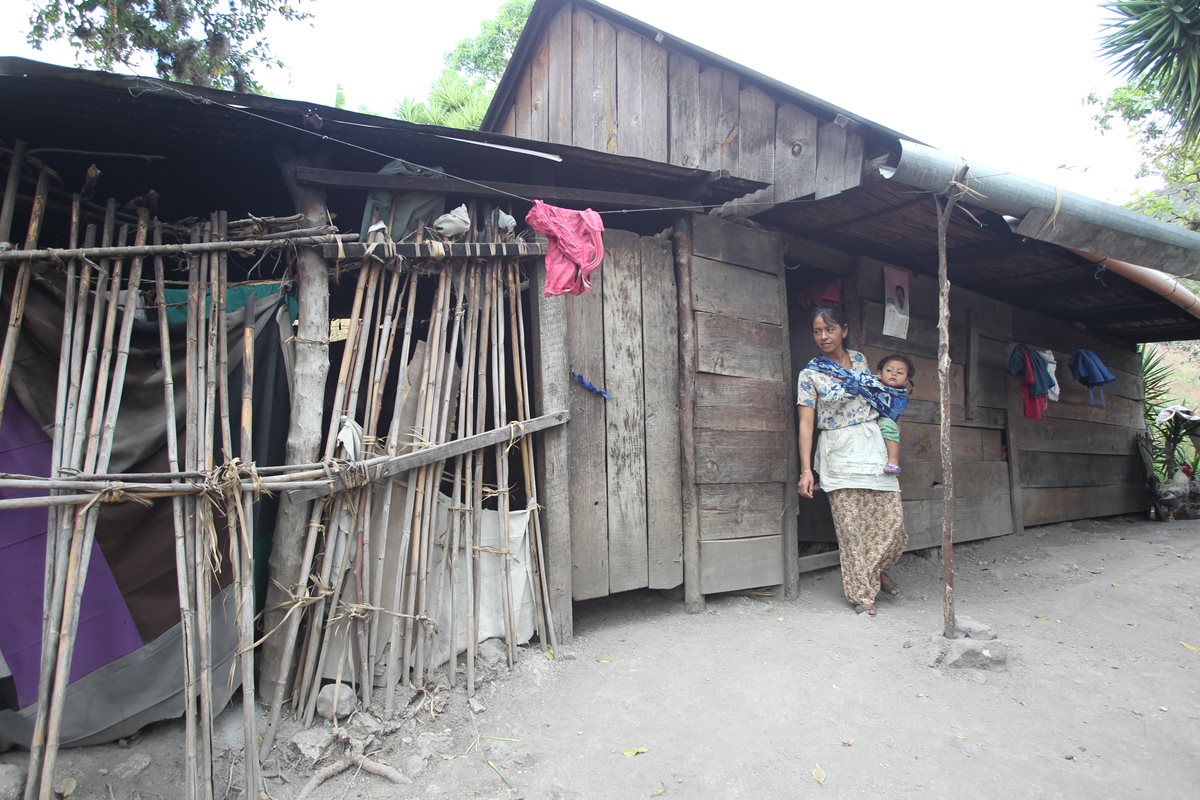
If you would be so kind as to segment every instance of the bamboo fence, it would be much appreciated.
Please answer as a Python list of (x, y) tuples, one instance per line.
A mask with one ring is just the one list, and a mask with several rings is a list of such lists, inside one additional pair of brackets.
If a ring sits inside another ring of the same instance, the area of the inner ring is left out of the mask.
[[(306, 228), (300, 216), (228, 221), (223, 211), (191, 226), (189, 241), (163, 244), (163, 226), (143, 209), (130, 224), (110, 200), (100, 226), (87, 223), (84, 203), (75, 195), (66, 249), (38, 250), (48, 179), (41, 172), (23, 247), (0, 258), (0, 279), (9, 261), (19, 265), (11, 284), (10, 317), (0, 355), (0, 416), (12, 376), (31, 273), (39, 259), (62, 272), (66, 287), (53, 433), (51, 477), (0, 474), (0, 488), (40, 492), (36, 496), (0, 499), (0, 509), (45, 507), (49, 513), (38, 703), (25, 799), (50, 800), (83, 592), (101, 504), (171, 502), (178, 598), (184, 655), (185, 796), (190, 800), (214, 798), (213, 744), (214, 684), (229, 677), (216, 674), (212, 640), (213, 590), (225, 576), (236, 599), (238, 640), (235, 661), (243, 677), (253, 675), (255, 649), (269, 636), (285, 636), (285, 657), (299, 657), (294, 681), (269, 697), (269, 727), (257, 730), (253, 680), (243, 680), (244, 797), (259, 797), (263, 790), (260, 760), (269, 751), (285, 705), (308, 725), (328, 675), (353, 686), (360, 706), (389, 718), (398, 712), (397, 691), (434, 682), (446, 647), (445, 682), (475, 689), (483, 563), (491, 559), (502, 577), (503, 636), (510, 665), (519, 641), (510, 573), (517, 556), (508, 537), (511, 514), (529, 512), (529, 585), (542, 642), (555, 646), (542, 554), (531, 435), (565, 421), (565, 412), (532, 416), (520, 263), (517, 257), (441, 258), (433, 241), (426, 259), (400, 258), (386, 228), (377, 226), (358, 264), (337, 264), (339, 276), (354, 274), (355, 290), (327, 420), (324, 457), (319, 463), (257, 466), (250, 448), (254, 397), (254, 302), (249, 302), (241, 330), (229, 330), (227, 302), (231, 256), (243, 261), (276, 249), (286, 260), (297, 246), (352, 240), (331, 228)], [(109, 472), (136, 307), (139, 294), (159, 324), (169, 471), (137, 474)], [(288, 596), (283, 624), (266, 632), (255, 627), (253, 510), (263, 497), (285, 493), (309, 506), (303, 565), (297, 574), (270, 576)], [(169, 274), (186, 273), (185, 418), (177, 421), (171, 335), (164, 296)], [(473, 209), (469, 242), (513, 241), (497, 232), (492, 208)], [(499, 516), (500, 544), (480, 543), (485, 512)], [(242, 385), (230, 385), (230, 336), (241, 351)], [(241, 427), (233, 437), (231, 407), (239, 402)], [(462, 631), (467, 643), (464, 662), (456, 644)]]

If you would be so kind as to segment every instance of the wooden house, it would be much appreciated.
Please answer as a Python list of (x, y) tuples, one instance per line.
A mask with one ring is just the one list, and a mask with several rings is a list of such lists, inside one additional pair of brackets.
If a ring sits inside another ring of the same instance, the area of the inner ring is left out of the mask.
[[(778, 583), (794, 598), (800, 571), (837, 564), (827, 503), (797, 501), (794, 389), (796, 374), (813, 353), (805, 301), (812, 288), (840, 280), (840, 300), (852, 319), (853, 344), (872, 360), (892, 350), (910, 355), (919, 371), (912, 403), (902, 422), (905, 466), (901, 481), (911, 549), (940, 544), (942, 507), (936, 378), (937, 230), (934, 196), (960, 179), (976, 190), (948, 226), (956, 540), (998, 536), (1031, 525), (1141, 511), (1146, 507), (1135, 440), (1144, 431), (1139, 343), (1200, 337), (1195, 300), (1164, 300), (1167, 273), (1185, 274), (1200, 250), (1200, 236), (1138, 215), (949, 156), (589, 0), (538, 0), (486, 118), (484, 130), (703, 170), (714, 181), (736, 175), (763, 187), (708, 214), (683, 213), (658, 237), (609, 230), (609, 255), (591, 296), (540, 303), (542, 343), (555, 343), (542, 372), (546, 398), (568, 398), (572, 416), (565, 433), (547, 439), (547, 461), (557, 464), (547, 495), (569, 491), (569, 505), (551, 510), (550, 540), (570, 532), (569, 594), (578, 601), (639, 587), (672, 588), (686, 578), (689, 607), (697, 608), (705, 594)], [(1023, 418), (1017, 384), (1005, 370), (1016, 342), (1055, 353), (1063, 396), (1038, 420)], [(885, 268), (901, 269), (909, 279), (911, 318), (904, 339), (883, 335)], [(1097, 352), (1117, 377), (1100, 404), (1070, 378), (1066, 361), (1082, 347)], [(566, 366), (609, 389), (607, 403), (567, 383)], [(630, 224), (619, 216), (608, 216), (611, 229)]]

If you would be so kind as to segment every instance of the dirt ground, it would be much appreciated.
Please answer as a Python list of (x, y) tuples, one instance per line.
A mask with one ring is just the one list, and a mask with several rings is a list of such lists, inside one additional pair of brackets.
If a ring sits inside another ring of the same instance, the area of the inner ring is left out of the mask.
[[(414, 698), (403, 719), (385, 725), (358, 713), (343, 728), (377, 760), (403, 772), (401, 785), (354, 769), (330, 778), (311, 798), (513, 798), (567, 800), (590, 798), (763, 799), (825, 797), (1195, 798), (1200, 780), (1200, 651), (1200, 596), (1200, 522), (1155, 523), (1121, 518), (1051, 526), (956, 548), (958, 612), (992, 626), (1009, 653), (1006, 671), (933, 667), (932, 654), (942, 626), (941, 563), (935, 558), (907, 555), (892, 573), (904, 590), (896, 602), (881, 598), (878, 618), (858, 617), (842, 599), (837, 569), (803, 576), (799, 601), (756, 595), (710, 597), (705, 614), (687, 615), (682, 604), (645, 591), (576, 605), (576, 638), (551, 658), (526, 647), (509, 675), (497, 650), (488, 648), (497, 676), (481, 685), (477, 710), (470, 710), (461, 687)], [(181, 796), (182, 724), (156, 725), (130, 743), (64, 751), (59, 774), (77, 780), (73, 798), (173, 798)], [(295, 799), (315, 769), (296, 745), (327, 746), (318, 769), (345, 749), (324, 727), (303, 734), (293, 725), (284, 730), (266, 768), (271, 797)], [(221, 754), (216, 797), (238, 797), (240, 710), (235, 704), (217, 721)], [(0, 765), (23, 764), (24, 753), (0, 754)]]

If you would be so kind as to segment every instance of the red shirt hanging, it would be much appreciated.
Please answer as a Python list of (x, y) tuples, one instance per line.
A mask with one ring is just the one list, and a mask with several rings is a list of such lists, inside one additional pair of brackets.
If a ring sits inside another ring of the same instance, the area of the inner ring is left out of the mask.
[(602, 237), (604, 226), (599, 214), (591, 209), (580, 211), (552, 206), (536, 199), (526, 218), (527, 224), (547, 236), (545, 297), (566, 294), (578, 295), (591, 290), (590, 273), (600, 266), (604, 255)]

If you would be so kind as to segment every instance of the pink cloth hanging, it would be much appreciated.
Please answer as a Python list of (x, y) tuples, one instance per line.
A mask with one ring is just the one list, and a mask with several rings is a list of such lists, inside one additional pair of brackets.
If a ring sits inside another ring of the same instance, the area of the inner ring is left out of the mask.
[(526, 218), (527, 224), (547, 236), (545, 297), (566, 294), (578, 295), (591, 290), (590, 273), (600, 266), (604, 254), (602, 236), (604, 226), (599, 214), (590, 208), (580, 211), (552, 206), (536, 199)]

